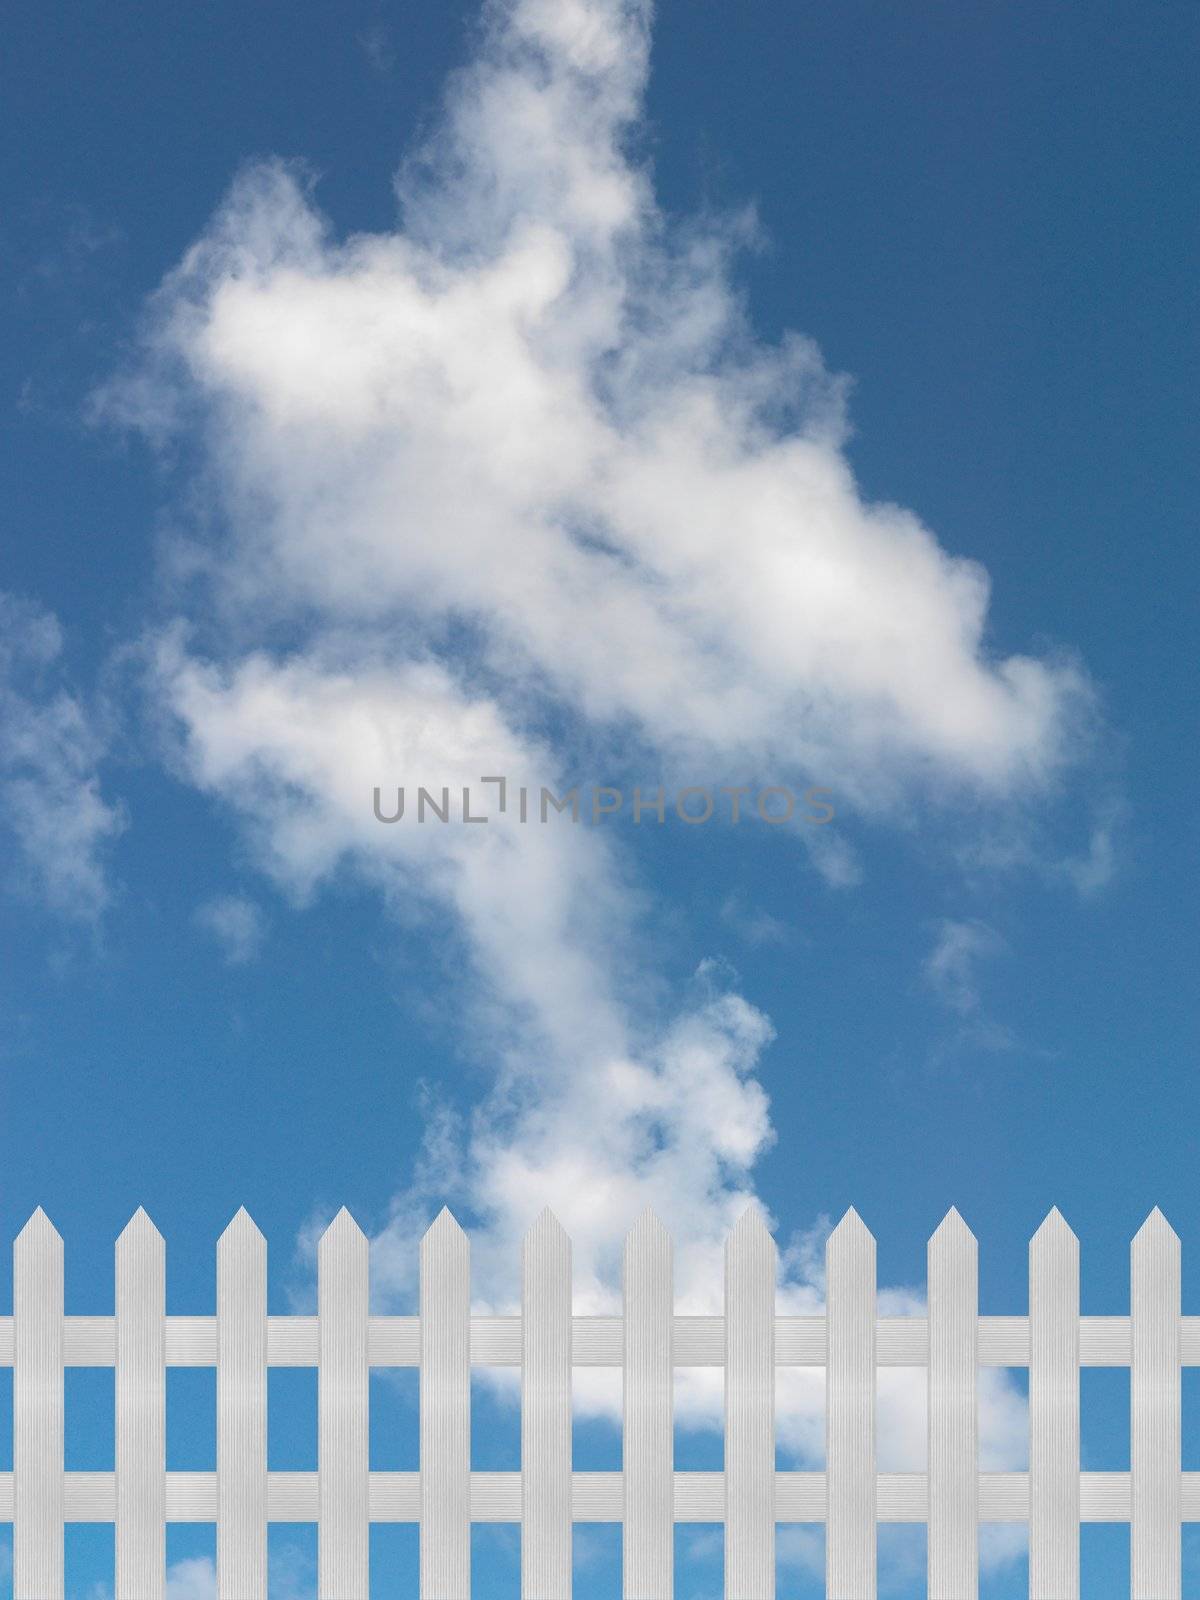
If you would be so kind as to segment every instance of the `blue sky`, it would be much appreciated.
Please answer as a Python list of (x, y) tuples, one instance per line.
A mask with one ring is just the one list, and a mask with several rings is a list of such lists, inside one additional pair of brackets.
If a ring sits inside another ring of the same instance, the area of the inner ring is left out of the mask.
[[(444, 1199), (473, 1231), (481, 1299), (512, 1299), (521, 1231), (548, 1199), (576, 1238), (579, 1309), (608, 1305), (621, 1229), (650, 1200), (678, 1237), (684, 1294), (711, 1295), (723, 1228), (753, 1194), (774, 1218), (788, 1305), (814, 1304), (813, 1243), (853, 1203), (878, 1238), (880, 1285), (915, 1304), (928, 1234), (955, 1204), (979, 1237), (982, 1310), (1024, 1311), (1027, 1238), (1056, 1203), (1081, 1237), (1084, 1312), (1126, 1310), (1128, 1240), (1156, 1203), (1184, 1238), (1184, 1309), (1195, 1309), (1196, 828), (1195, 229), (1194, 7), (689, 6), (658, 5), (647, 72), (637, 23), (604, 0), (544, 12), (528, 0), (481, 22), (468, 5), (44, 6), (10, 20), (4, 100), (0, 496), (0, 1053), (6, 1234), (42, 1204), (66, 1240), (68, 1312), (111, 1310), (111, 1242), (140, 1204), (167, 1237), (169, 1310), (212, 1310), (215, 1238), (243, 1203), (269, 1238), (273, 1311), (310, 1303), (314, 1231), (344, 1203), (372, 1237), (379, 1306), (411, 1310), (415, 1238)], [(666, 822), (493, 824), (375, 823), (370, 787), (457, 785), (497, 772), (556, 786), (824, 786), (837, 810), (828, 826)], [(1127, 1461), (1126, 1376), (1084, 1374), (1084, 1466)], [(71, 1374), (68, 1466), (111, 1466), (111, 1379)], [(170, 1466), (212, 1467), (211, 1390), (173, 1374)], [(312, 1389), (280, 1383), (271, 1465), (315, 1466)], [(1084, 1529), (1085, 1593), (1127, 1594), (1125, 1529)], [(72, 1595), (111, 1578), (111, 1534), (79, 1528), (68, 1541)], [(481, 1389), (477, 1465), (511, 1465), (516, 1413)], [(211, 1528), (171, 1529), (179, 1600), (203, 1595)], [(477, 1529), (481, 1594), (517, 1594), (515, 1539)], [(379, 1385), (378, 1466), (416, 1430), (411, 1388)], [(713, 1395), (687, 1396), (679, 1465), (714, 1464)], [(617, 1593), (615, 1530), (586, 1531), (580, 1593)], [(281, 1529), (279, 1597), (312, 1594), (311, 1540)], [(394, 1594), (416, 1568), (411, 1530), (383, 1530), (375, 1581)], [(1013, 1375), (991, 1393), (997, 1450), (1020, 1453), (1021, 1381)], [(583, 1464), (615, 1462), (609, 1399), (580, 1427)], [(882, 1546), (893, 1595), (919, 1595), (911, 1544)], [(786, 1449), (811, 1462), (813, 1395), (796, 1392)], [(703, 1593), (720, 1559), (685, 1533), (689, 1592)], [(881, 1428), (900, 1453), (921, 1430), (896, 1393)], [(989, 1568), (987, 1595), (1022, 1593), (1020, 1554)], [(781, 1593), (821, 1593), (796, 1548)], [(1185, 1468), (1200, 1468), (1190, 1376), (1185, 1386)]]

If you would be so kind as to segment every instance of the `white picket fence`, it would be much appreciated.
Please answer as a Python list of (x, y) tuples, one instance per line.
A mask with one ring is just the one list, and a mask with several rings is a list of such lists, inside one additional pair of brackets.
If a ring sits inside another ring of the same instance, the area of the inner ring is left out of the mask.
[[(62, 1600), (64, 1521), (115, 1523), (115, 1600), (163, 1600), (166, 1522), (215, 1522), (220, 1600), (267, 1600), (267, 1523), (318, 1523), (320, 1600), (369, 1600), (368, 1537), (370, 1523), (419, 1522), (421, 1600), (469, 1600), (471, 1522), (520, 1523), (523, 1600), (568, 1600), (572, 1591), (572, 1523), (623, 1524), (623, 1594), (633, 1600), (671, 1598), (675, 1523), (724, 1523), (726, 1600), (774, 1600), (776, 1524), (825, 1523), (829, 1600), (873, 1600), (878, 1522), (928, 1523), (928, 1593), (932, 1600), (969, 1600), (978, 1594), (978, 1524), (1028, 1521), (1033, 1600), (1076, 1600), (1080, 1521), (1130, 1523), (1132, 1600), (1180, 1600), (1181, 1521), (1200, 1520), (1200, 1473), (1181, 1472), (1181, 1365), (1200, 1365), (1200, 1317), (1181, 1316), (1179, 1240), (1156, 1210), (1132, 1242), (1130, 1316), (1080, 1317), (1078, 1240), (1054, 1211), (1029, 1245), (1029, 1316), (978, 1317), (976, 1240), (953, 1210), (928, 1244), (928, 1317), (877, 1316), (874, 1238), (851, 1211), (827, 1241), (827, 1304), (824, 1316), (776, 1316), (776, 1246), (756, 1212), (747, 1212), (726, 1242), (724, 1316), (674, 1315), (671, 1237), (649, 1211), (625, 1241), (623, 1317), (573, 1317), (570, 1240), (547, 1211), (524, 1240), (522, 1316), (471, 1315), (468, 1238), (445, 1210), (420, 1244), (420, 1317), (369, 1315), (367, 1239), (344, 1210), (320, 1240), (318, 1316), (267, 1316), (265, 1240), (243, 1210), (218, 1242), (216, 1317), (164, 1315), (164, 1240), (140, 1210), (116, 1243), (116, 1317), (63, 1316), (63, 1241), (40, 1210), (14, 1243), (14, 1316), (0, 1319), (0, 1363), (14, 1367), (13, 1473), (0, 1475), (0, 1521), (13, 1521), (14, 1600)], [(879, 1474), (874, 1454), (877, 1368), (928, 1367), (928, 1472)], [(217, 1472), (165, 1471), (165, 1369), (173, 1365), (217, 1368)], [(979, 1472), (977, 1382), (979, 1366), (1029, 1367), (1030, 1472)], [(115, 1367), (116, 1472), (64, 1472), (64, 1366)], [(571, 1372), (583, 1366), (621, 1367), (624, 1377), (623, 1472), (572, 1471)], [(673, 1471), (673, 1367), (724, 1368), (726, 1417), (724, 1472)], [(420, 1368), (420, 1472), (371, 1472), (368, 1457), (368, 1371), (388, 1367)], [(1131, 1369), (1131, 1459), (1129, 1472), (1080, 1472), (1079, 1366)], [(319, 1471), (267, 1471), (267, 1368), (319, 1368)], [(470, 1377), (472, 1365), (522, 1369), (521, 1472), (471, 1472)], [(826, 1471), (775, 1470), (775, 1370), (784, 1365), (826, 1368)]]

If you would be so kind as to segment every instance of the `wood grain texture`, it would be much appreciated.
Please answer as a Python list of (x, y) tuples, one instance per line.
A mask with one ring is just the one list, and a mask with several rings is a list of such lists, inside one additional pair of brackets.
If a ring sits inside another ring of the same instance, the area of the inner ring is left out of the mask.
[(421, 1348), (420, 1417), (421, 1503), (420, 1568), (420, 1600), (463, 1600), (471, 1595), (470, 1558), (471, 1489), (470, 1456), (470, 1304), (468, 1239), (450, 1212), (444, 1208), (422, 1240), (420, 1267)]
[(267, 1254), (265, 1240), (245, 1210), (240, 1209), (221, 1237), (217, 1250), (217, 1600), (267, 1600), (267, 1533), (268, 1505), (267, 1443)]
[(1132, 1341), (1130, 1383), (1131, 1425), (1130, 1521), (1131, 1525), (1131, 1600), (1181, 1600), (1181, 1426), (1180, 1331), (1181, 1257), (1179, 1239), (1156, 1207), (1131, 1245), (1131, 1307)]
[(522, 1320), (523, 1342), (521, 1431), (521, 1586), (522, 1600), (571, 1600), (572, 1572), (571, 1474), (572, 1466), (571, 1372), (571, 1245), (561, 1225), (548, 1209), (537, 1218), (522, 1244)]
[(1030, 1346), (1029, 1387), (1030, 1423), (1030, 1600), (1079, 1600), (1080, 1453), (1079, 1394), (1079, 1243), (1059, 1212), (1054, 1208), (1040, 1227), (1029, 1247)]
[(826, 1441), (827, 1520), (826, 1539), (827, 1594), (830, 1600), (874, 1600), (877, 1590), (877, 1532), (875, 1414), (876, 1251), (874, 1239), (854, 1210), (848, 1211), (831, 1235), (826, 1246), (827, 1317), (828, 1339)]
[[(1032, 1600), (1078, 1600), (1080, 1522), (1130, 1523), (1131, 1600), (1181, 1600), (1181, 1523), (1200, 1521), (1200, 1472), (1182, 1472), (1181, 1367), (1200, 1364), (1200, 1318), (1182, 1317), (1180, 1240), (1156, 1210), (1132, 1243), (1130, 1316), (1079, 1317), (1079, 1244), (1055, 1211), (1030, 1243), (1029, 1316), (979, 1318), (977, 1243), (953, 1210), (928, 1243), (928, 1316), (878, 1316), (874, 1239), (852, 1210), (828, 1240), (826, 1315), (775, 1316), (776, 1249), (757, 1209), (747, 1212), (726, 1241), (724, 1316), (675, 1316), (671, 1237), (648, 1211), (625, 1240), (623, 1315), (573, 1316), (570, 1239), (549, 1211), (540, 1215), (523, 1244), (521, 1316), (470, 1316), (469, 1241), (447, 1211), (422, 1240), (420, 1317), (370, 1317), (367, 1240), (344, 1210), (319, 1242), (318, 1316), (268, 1317), (265, 1240), (243, 1210), (218, 1243), (217, 1316), (164, 1316), (164, 1241), (140, 1210), (117, 1241), (115, 1315), (63, 1317), (63, 1242), (40, 1210), (14, 1244), (14, 1315), (0, 1318), (0, 1364), (14, 1367), (13, 1472), (0, 1474), (0, 1522), (13, 1521), (13, 1600), (64, 1600), (63, 1523), (113, 1523), (117, 1550), (115, 1600), (165, 1600), (165, 1524), (217, 1523), (218, 1600), (266, 1600), (268, 1522), (319, 1523), (319, 1600), (368, 1600), (370, 1524), (419, 1522), (421, 1600), (470, 1600), (471, 1523), (522, 1523), (522, 1600), (570, 1600), (573, 1522), (622, 1523), (624, 1600), (672, 1600), (675, 1527), (725, 1522), (725, 1600), (774, 1600), (776, 1523), (826, 1523), (828, 1600), (875, 1600), (877, 1522), (928, 1523), (930, 1600), (978, 1600), (978, 1525), (1029, 1522)], [(265, 1449), (269, 1366), (319, 1366), (319, 1471), (269, 1473)], [(522, 1369), (522, 1472), (470, 1472), (471, 1362)], [(217, 1367), (217, 1471), (165, 1472), (165, 1376), (167, 1365)], [(928, 1366), (928, 1472), (877, 1472), (875, 1384), (881, 1366)], [(369, 1369), (374, 1364), (421, 1369), (420, 1471), (369, 1472)], [(1030, 1471), (979, 1472), (978, 1367), (1029, 1364)], [(624, 1368), (623, 1472), (575, 1472), (572, 1461), (572, 1366)], [(115, 1470), (63, 1473), (65, 1364), (115, 1369)], [(826, 1471), (775, 1471), (775, 1368), (826, 1364)], [(1131, 1470), (1080, 1472), (1080, 1364), (1131, 1369)], [(725, 1370), (725, 1469), (674, 1471), (673, 1372), (691, 1364)]]
[(957, 1211), (952, 1209), (929, 1242), (927, 1255), (929, 1344), (928, 1409), (928, 1600), (974, 1600), (978, 1593), (978, 1468), (977, 1323), (978, 1291), (977, 1242)]
[(725, 1416), (725, 1600), (775, 1600), (775, 1434), (774, 1339), (777, 1250), (757, 1206), (745, 1212), (727, 1240), (725, 1255), (726, 1377)]
[(349, 1211), (341, 1209), (318, 1244), (319, 1379), (318, 1384), (318, 1458), (320, 1505), (318, 1539), (318, 1600), (369, 1600), (369, 1465), (368, 1442), (369, 1373), (367, 1341), (368, 1301), (368, 1243)]
[(39, 1207), (13, 1244), (13, 1600), (62, 1600), (64, 1589), (64, 1477), (63, 1282), (63, 1247), (61, 1237)]
[(117, 1241), (115, 1253), (116, 1274), (115, 1457), (116, 1508), (115, 1521), (115, 1600), (164, 1600), (166, 1566), (165, 1532), (166, 1410), (164, 1343), (165, 1291), (165, 1244), (145, 1211), (139, 1208)]
[(666, 1229), (653, 1211), (647, 1208), (626, 1238), (623, 1261), (624, 1326), (623, 1567), (625, 1600), (673, 1600), (674, 1491), (673, 1452), (673, 1246)]

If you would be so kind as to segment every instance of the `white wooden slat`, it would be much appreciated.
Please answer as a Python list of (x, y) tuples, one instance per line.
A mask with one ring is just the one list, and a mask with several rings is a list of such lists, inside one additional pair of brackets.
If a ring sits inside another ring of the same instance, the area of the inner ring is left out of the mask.
[(827, 1593), (829, 1600), (874, 1600), (877, 1589), (877, 1526), (875, 1422), (876, 1366), (876, 1242), (852, 1208), (842, 1219), (826, 1244), (826, 1278), (828, 1342), (826, 1440), (827, 1521), (826, 1543)]
[(572, 1462), (571, 1376), (571, 1245), (560, 1223), (547, 1208), (539, 1215), (522, 1244), (522, 1321), (523, 1343), (521, 1433), (521, 1584), (522, 1600), (570, 1600), (572, 1576), (571, 1478)]
[(217, 1250), (217, 1464), (218, 1472), (217, 1561), (218, 1600), (267, 1600), (267, 1255), (265, 1239), (245, 1210), (240, 1208), (220, 1238)]
[[(167, 1522), (215, 1523), (218, 1512), (218, 1475), (214, 1472), (167, 1472), (166, 1513)], [(1131, 1515), (1130, 1472), (1082, 1472), (1080, 1476), (1080, 1520), (1086, 1523), (1129, 1523)], [(65, 1474), (64, 1517), (66, 1522), (114, 1523), (116, 1503), (114, 1472), (69, 1472)], [(270, 1522), (315, 1523), (319, 1515), (319, 1478), (316, 1472), (273, 1472), (268, 1475), (268, 1505)], [(725, 1478), (722, 1472), (674, 1473), (674, 1522), (721, 1523), (725, 1510)], [(779, 1523), (821, 1523), (826, 1515), (826, 1481), (824, 1472), (777, 1472), (776, 1477), (776, 1516)], [(368, 1483), (371, 1522), (420, 1522), (420, 1473), (372, 1472)], [(625, 1512), (622, 1473), (573, 1473), (572, 1520), (620, 1523)], [(922, 1473), (882, 1473), (877, 1476), (877, 1519), (880, 1523), (926, 1521), (928, 1513), (927, 1477)], [(520, 1472), (471, 1474), (471, 1521), (520, 1522), (522, 1493)], [(979, 1478), (980, 1522), (1028, 1522), (1029, 1478), (1027, 1473), (980, 1473)], [(1200, 1523), (1200, 1472), (1181, 1474), (1183, 1521)], [(12, 1520), (13, 1474), (0, 1472), (0, 1523)]]
[(826, 1513), (826, 1480), (824, 1471), (783, 1471), (776, 1474), (776, 1515), (779, 1523), (823, 1523)]
[(189, 1472), (179, 1471), (166, 1474), (166, 1519), (169, 1523), (185, 1521), (215, 1523), (218, 1511), (218, 1485), (216, 1472)]
[(623, 1504), (622, 1472), (573, 1473), (572, 1484), (572, 1513), (574, 1522), (593, 1522), (612, 1523), (621, 1521)]
[(521, 1520), (523, 1495), (521, 1474), (509, 1472), (480, 1472), (471, 1473), (471, 1521), (516, 1523)]
[[(1080, 1316), (1079, 1353), (1081, 1367), (1129, 1367), (1131, 1347), (1130, 1319), (1126, 1316)], [(167, 1367), (212, 1367), (216, 1363), (217, 1330), (215, 1317), (167, 1316), (165, 1327), (165, 1358)], [(111, 1367), (115, 1365), (115, 1318), (72, 1315), (64, 1318), (64, 1366)], [(674, 1365), (724, 1367), (724, 1318), (720, 1316), (678, 1316), (674, 1318)], [(419, 1318), (379, 1316), (369, 1318), (370, 1367), (419, 1367)], [(928, 1358), (928, 1324), (923, 1317), (881, 1317), (877, 1318), (877, 1366), (926, 1366)], [(1029, 1357), (1028, 1317), (981, 1316), (978, 1320), (980, 1366), (1026, 1367)], [(317, 1318), (303, 1316), (268, 1317), (268, 1353), (270, 1366), (317, 1366), (318, 1355)], [(621, 1317), (573, 1317), (573, 1365), (621, 1367), (624, 1335)], [(472, 1365), (520, 1367), (522, 1335), (519, 1316), (471, 1318)], [(776, 1365), (823, 1366), (827, 1357), (825, 1317), (776, 1317)], [(1200, 1367), (1200, 1317), (1180, 1318), (1181, 1366)], [(0, 1367), (12, 1366), (12, 1317), (0, 1317)]]
[(64, 1589), (64, 1529), (63, 1241), (40, 1207), (16, 1239), (13, 1250), (14, 1342), (13, 1353), (13, 1600), (62, 1600)]
[(420, 1472), (371, 1472), (370, 1477), (370, 1509), (372, 1522), (403, 1522), (420, 1524)]
[(1025, 1473), (981, 1473), (979, 1483), (980, 1521), (987, 1523), (1006, 1523), (1029, 1522), (1029, 1475)]
[(449, 1211), (444, 1209), (422, 1239), (420, 1257), (421, 1360), (420, 1393), (421, 1526), (420, 1539), (420, 1600), (462, 1600), (470, 1595), (470, 1329), (469, 1240)]
[(977, 1327), (978, 1281), (976, 1240), (956, 1210), (952, 1209), (930, 1240), (927, 1253), (929, 1346), (928, 1405), (928, 1600), (974, 1600), (978, 1593), (978, 1480)]
[(775, 1437), (774, 1344), (777, 1250), (757, 1206), (744, 1212), (727, 1240), (725, 1254), (726, 1366), (725, 1433), (725, 1600), (775, 1600)]
[(116, 1472), (67, 1472), (64, 1483), (64, 1518), (67, 1523), (98, 1522), (114, 1525), (116, 1518)]
[(267, 1333), (269, 1366), (294, 1367), (317, 1367), (320, 1359), (319, 1317), (305, 1316), (276, 1317), (268, 1315)]
[(1180, 1331), (1181, 1257), (1179, 1239), (1156, 1207), (1131, 1245), (1131, 1310), (1132, 1342), (1130, 1380), (1131, 1414), (1131, 1600), (1181, 1600), (1181, 1418)]
[(673, 1427), (673, 1246), (669, 1234), (655, 1213), (647, 1207), (625, 1240), (623, 1259), (624, 1342), (623, 1456), (624, 1486), (623, 1593), (627, 1600), (672, 1600), (674, 1520)]
[(163, 1239), (143, 1209), (139, 1208), (120, 1236), (115, 1247), (116, 1284), (115, 1449), (116, 1497), (115, 1546), (115, 1600), (161, 1600), (165, 1593), (165, 1555), (166, 1491), (164, 1318), (165, 1314), (165, 1248)]
[(1008, 1367), (1028, 1366), (1030, 1343), (1028, 1316), (1014, 1317), (984, 1316), (979, 1319), (979, 1357), (981, 1365)]
[(319, 1523), (321, 1504), (320, 1477), (318, 1472), (268, 1472), (268, 1522), (284, 1522)]
[(1080, 1476), (1080, 1522), (1130, 1522), (1130, 1473), (1110, 1472), (1097, 1473), (1083, 1471)]
[(420, 1340), (419, 1317), (371, 1316), (368, 1325), (368, 1344), (371, 1367), (394, 1367), (417, 1368), (420, 1360)]
[(320, 1509), (318, 1540), (318, 1600), (369, 1600), (368, 1305), (368, 1242), (349, 1212), (344, 1207), (325, 1231), (318, 1245), (319, 1378), (318, 1383), (318, 1454)]
[(1040, 1227), (1029, 1247), (1030, 1346), (1029, 1387), (1030, 1423), (1030, 1529), (1029, 1586), (1031, 1600), (1079, 1600), (1080, 1457), (1079, 1425), (1079, 1243), (1059, 1212), (1054, 1208)]

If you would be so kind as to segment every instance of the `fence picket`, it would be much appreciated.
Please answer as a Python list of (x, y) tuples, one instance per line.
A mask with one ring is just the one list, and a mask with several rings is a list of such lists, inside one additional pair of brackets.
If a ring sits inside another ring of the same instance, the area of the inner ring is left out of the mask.
[(521, 1600), (571, 1600), (572, 1564), (571, 1478), (572, 1460), (571, 1377), (571, 1326), (572, 1304), (570, 1241), (552, 1212), (546, 1208), (531, 1227), (523, 1243), (521, 1467), (522, 1507)]
[(827, 1512), (826, 1545), (828, 1600), (874, 1600), (877, 1590), (875, 1416), (876, 1358), (876, 1242), (855, 1211), (850, 1209), (832, 1233), (826, 1246), (827, 1324), (827, 1373), (826, 1458)]
[(447, 1208), (442, 1211), (422, 1240), (420, 1269), (421, 1355), (420, 1411), (421, 1507), (420, 1556), (420, 1600), (463, 1600), (470, 1595), (470, 1319), (469, 1246), (467, 1238)]
[(366, 1237), (344, 1207), (326, 1230), (318, 1244), (318, 1315), (319, 1337), (318, 1414), (319, 1506), (318, 1558), (318, 1600), (369, 1600), (368, 1307), (368, 1247)]
[(775, 1600), (775, 1486), (774, 1339), (777, 1250), (757, 1207), (745, 1211), (727, 1240), (725, 1255), (726, 1374), (725, 1509), (725, 1575), (727, 1600)]
[(139, 1208), (115, 1244), (116, 1275), (115, 1460), (116, 1467), (115, 1600), (161, 1600), (165, 1593), (166, 1458), (165, 1449), (165, 1248), (163, 1239), (143, 1209)]
[(13, 1600), (62, 1600), (64, 1589), (64, 1474), (63, 1281), (63, 1244), (59, 1235), (39, 1206), (15, 1241), (13, 1251), (14, 1312), (13, 1321)]
[(928, 1600), (974, 1600), (978, 1593), (978, 1476), (977, 1333), (978, 1281), (976, 1240), (957, 1211), (952, 1208), (929, 1242), (927, 1256), (929, 1336), (928, 1402)]
[(267, 1600), (267, 1347), (266, 1242), (244, 1209), (240, 1209), (222, 1235), (217, 1247), (217, 1554), (218, 1600)]
[[(648, 1209), (624, 1241), (622, 1315), (572, 1316), (571, 1241), (550, 1212), (542, 1212), (523, 1242), (521, 1315), (470, 1315), (470, 1243), (447, 1210), (420, 1241), (420, 1317), (369, 1315), (369, 1243), (343, 1210), (318, 1245), (318, 1316), (267, 1317), (265, 1239), (241, 1210), (217, 1244), (217, 1315), (166, 1316), (164, 1241), (140, 1209), (116, 1241), (116, 1314), (63, 1316), (63, 1241), (39, 1209), (14, 1241), (14, 1315), (0, 1318), (0, 1365), (13, 1367), (13, 1472), (0, 1472), (0, 1522), (13, 1521), (13, 1600), (64, 1600), (64, 1522), (112, 1522), (116, 1540), (115, 1600), (165, 1600), (165, 1521), (217, 1522), (219, 1600), (268, 1600), (267, 1520), (319, 1522), (318, 1600), (368, 1600), (371, 1523), (412, 1520), (420, 1525), (420, 1600), (470, 1600), (472, 1522), (522, 1522), (522, 1600), (571, 1600), (572, 1522), (623, 1521), (623, 1600), (673, 1600), (673, 1544), (677, 1524), (725, 1520), (725, 1600), (775, 1600), (775, 1521), (826, 1521), (827, 1600), (876, 1600), (877, 1521), (927, 1521), (929, 1600), (978, 1600), (978, 1521), (1030, 1521), (1030, 1600), (1080, 1600), (1080, 1521), (1129, 1520), (1131, 1600), (1181, 1600), (1181, 1523), (1200, 1514), (1200, 1472), (1182, 1472), (1182, 1366), (1200, 1367), (1200, 1316), (1182, 1316), (1180, 1241), (1156, 1209), (1130, 1245), (1130, 1315), (1079, 1317), (1079, 1242), (1056, 1210), (1029, 1243), (1029, 1316), (978, 1316), (978, 1244), (952, 1209), (928, 1243), (928, 1315), (878, 1316), (874, 1238), (851, 1209), (827, 1241), (825, 1315), (775, 1315), (777, 1252), (758, 1209), (751, 1208), (726, 1239), (724, 1316), (675, 1315), (671, 1237)], [(928, 1470), (878, 1475), (875, 1448), (876, 1381), (880, 1367), (928, 1368)], [(319, 1367), (318, 1472), (267, 1472), (267, 1378), (270, 1365)], [(521, 1472), (470, 1472), (471, 1364), (522, 1369)], [(166, 1367), (217, 1368), (217, 1472), (165, 1472)], [(621, 1367), (625, 1379), (622, 1471), (572, 1471), (572, 1366)], [(674, 1473), (673, 1395), (675, 1365), (724, 1369), (725, 1471)], [(819, 1366), (826, 1365), (826, 1472), (775, 1471), (775, 1368)], [(1029, 1367), (1030, 1468), (979, 1475), (978, 1367)], [(370, 1364), (420, 1369), (420, 1459), (418, 1472), (369, 1472)], [(64, 1365), (115, 1370), (115, 1471), (64, 1471)], [(1130, 1471), (1080, 1473), (1080, 1365), (1130, 1369)]]
[(1030, 1557), (1030, 1600), (1078, 1600), (1080, 1497), (1079, 1422), (1079, 1243), (1057, 1209), (1052, 1209), (1031, 1242), (1029, 1251)]
[(1181, 1595), (1181, 1431), (1180, 1314), (1181, 1264), (1179, 1239), (1156, 1207), (1131, 1245), (1131, 1600), (1178, 1600)]
[(673, 1252), (671, 1238), (655, 1213), (647, 1207), (626, 1239), (623, 1260), (624, 1340), (623, 1464), (624, 1476), (623, 1589), (624, 1600), (672, 1600), (674, 1519), (672, 1334), (673, 1328)]

